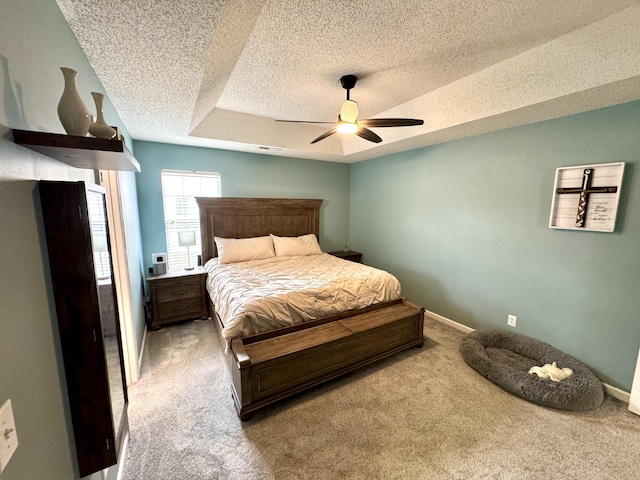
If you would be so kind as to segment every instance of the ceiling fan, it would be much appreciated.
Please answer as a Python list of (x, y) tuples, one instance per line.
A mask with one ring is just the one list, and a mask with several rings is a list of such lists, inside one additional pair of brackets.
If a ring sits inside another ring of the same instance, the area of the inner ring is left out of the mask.
[(337, 122), (326, 122), (283, 120), (275, 120), (279, 122), (299, 123), (322, 124), (331, 124), (336, 126), (309, 143), (313, 144), (324, 139), (337, 132), (344, 133), (352, 133), (366, 140), (376, 143), (380, 143), (383, 139), (368, 128), (416, 126), (425, 124), (422, 119), (399, 118), (388, 118), (358, 119), (358, 103), (350, 99), (350, 91), (355, 85), (358, 78), (354, 75), (345, 75), (340, 78), (341, 86), (347, 91), (346, 98), (341, 107)]

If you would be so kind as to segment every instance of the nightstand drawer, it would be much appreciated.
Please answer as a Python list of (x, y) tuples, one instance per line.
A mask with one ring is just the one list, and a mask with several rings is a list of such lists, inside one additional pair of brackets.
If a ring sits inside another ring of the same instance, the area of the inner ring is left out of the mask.
[(156, 290), (157, 302), (162, 303), (171, 302), (179, 300), (195, 298), (198, 299), (201, 297), (200, 286), (199, 281), (194, 284), (189, 284), (158, 288)]
[(160, 288), (175, 287), (185, 285), (191, 285), (200, 283), (200, 278), (197, 276), (184, 276), (182, 277), (164, 278), (155, 280), (156, 288)]
[(199, 298), (191, 299), (176, 301), (169, 303), (158, 305), (158, 317), (160, 322), (169, 321), (176, 318), (187, 318), (200, 316), (202, 311), (202, 306), (200, 297)]

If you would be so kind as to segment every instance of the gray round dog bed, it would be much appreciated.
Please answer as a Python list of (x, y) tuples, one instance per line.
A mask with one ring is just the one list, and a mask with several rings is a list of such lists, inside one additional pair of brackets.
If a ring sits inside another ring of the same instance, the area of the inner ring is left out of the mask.
[[(460, 351), (465, 361), (479, 373), (510, 393), (537, 404), (567, 410), (588, 410), (598, 407), (604, 399), (604, 391), (602, 383), (586, 366), (576, 359), (543, 342), (515, 333), (492, 330), (471, 332), (464, 337), (460, 346)], [(529, 374), (529, 369), (535, 366), (541, 366), (555, 362), (560, 367), (567, 367), (573, 370), (573, 375), (559, 382)]]

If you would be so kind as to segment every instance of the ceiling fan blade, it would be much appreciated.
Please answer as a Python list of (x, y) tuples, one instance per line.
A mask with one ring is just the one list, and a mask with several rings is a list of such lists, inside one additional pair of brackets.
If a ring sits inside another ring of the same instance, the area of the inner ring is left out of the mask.
[(311, 142), (309, 143), (313, 144), (320, 141), (337, 132), (337, 129), (335, 128), (333, 129), (328, 131), (323, 134)]
[(366, 127), (376, 128), (377, 127), (393, 127), (412, 126), (423, 125), (425, 121), (421, 119), (399, 118), (377, 118), (375, 119), (368, 119), (358, 120), (359, 125)]
[(382, 138), (380, 137), (372, 131), (368, 129), (361, 126), (358, 129), (355, 133), (358, 136), (367, 140), (375, 143), (379, 143), (382, 142)]
[(333, 125), (337, 122), (326, 122), (308, 121), (304, 121), (286, 120), (274, 120), (277, 122), (296, 123), (316, 124), (328, 124)]

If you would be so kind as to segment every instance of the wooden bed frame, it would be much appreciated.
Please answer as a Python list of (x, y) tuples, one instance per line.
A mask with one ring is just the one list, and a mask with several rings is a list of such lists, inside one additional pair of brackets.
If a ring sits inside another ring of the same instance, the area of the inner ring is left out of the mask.
[[(245, 421), (258, 409), (298, 392), (411, 347), (421, 347), (424, 343), (423, 333), (424, 309), (403, 299), (380, 304), (233, 340), (230, 353), (227, 357), (232, 380), (231, 390), (237, 413)], [(319, 238), (319, 211), (323, 200), (293, 199), (226, 198), (197, 198), (200, 214), (203, 264), (217, 255), (214, 236), (226, 238), (245, 238), (273, 234), (279, 236), (297, 236), (313, 233)], [(209, 300), (209, 309), (223, 346), (222, 323)]]

